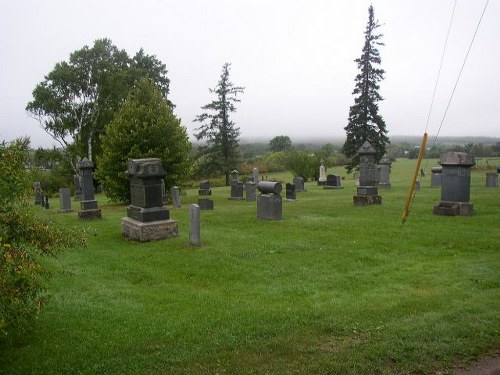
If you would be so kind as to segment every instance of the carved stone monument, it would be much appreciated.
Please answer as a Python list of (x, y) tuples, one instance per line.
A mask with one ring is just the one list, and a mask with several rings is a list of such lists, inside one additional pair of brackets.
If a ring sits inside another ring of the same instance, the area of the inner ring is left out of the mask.
[(231, 187), (230, 197), (227, 199), (234, 200), (244, 200), (243, 193), (243, 183), (242, 183), (238, 181), (238, 171), (234, 169), (231, 173), (232, 178)]
[(178, 226), (176, 221), (170, 219), (170, 211), (163, 205), (162, 196), (162, 177), (166, 175), (160, 160), (155, 158), (129, 160), (126, 173), (130, 176), (131, 204), (127, 210), (127, 217), (122, 218), (122, 233), (125, 238), (142, 242), (149, 241), (178, 236)]
[(245, 186), (246, 200), (248, 202), (255, 202), (256, 200), (256, 188), (257, 184), (253, 182), (249, 181), (251, 182), (246, 182)]
[(62, 213), (68, 213), (73, 211), (71, 207), (71, 193), (69, 188), (60, 188), (59, 191), (59, 199), (60, 205), (59, 212)]
[(353, 196), (353, 201), (355, 205), (360, 206), (379, 204), (382, 204), (382, 197), (378, 193), (378, 189), (376, 185), (376, 172), (375, 157), (376, 151), (369, 141), (365, 141), (358, 151), (359, 159), (360, 176), (359, 177), (359, 185), (357, 188), (357, 195)]
[(202, 180), (200, 183), (199, 189), (198, 191), (198, 195), (206, 196), (208, 195), (212, 195), (211, 187), (210, 184), (209, 180)]
[(296, 176), (298, 177), (294, 177), (293, 182), (295, 186), (295, 191), (298, 192), (305, 192), (304, 178), (300, 177)]
[(473, 156), (462, 152), (447, 152), (441, 156), (438, 163), (442, 166), (441, 181), (441, 201), (436, 204), (433, 209), (433, 213), (437, 215), (458, 216), (471, 216), (473, 212), (473, 205), (470, 201), (470, 191), (471, 167), (475, 165), (475, 161)]
[(390, 174), (392, 161), (385, 155), (384, 155), (380, 161), (379, 164), (380, 164), (379, 181), (378, 187), (381, 188), (390, 189), (391, 187), (390, 178)]
[(257, 188), (261, 194), (257, 195), (257, 218), (261, 219), (270, 220), (282, 220), (282, 199), (280, 194), (282, 189), (281, 183), (277, 182), (266, 181), (262, 181), (258, 183)]
[(92, 172), (93, 174), (94, 163), (86, 158), (85, 158), (79, 162), (79, 169), (81, 178), (82, 198), (80, 205), (80, 210), (78, 213), (78, 218), (81, 220), (89, 220), (100, 219), (102, 216), (101, 211), (98, 207), (97, 199), (95, 200), (94, 192), (93, 177)]
[(321, 158), (320, 163), (319, 172), (318, 185), (322, 186), (326, 185), (327, 180), (326, 169), (324, 165), (324, 160), (322, 159)]

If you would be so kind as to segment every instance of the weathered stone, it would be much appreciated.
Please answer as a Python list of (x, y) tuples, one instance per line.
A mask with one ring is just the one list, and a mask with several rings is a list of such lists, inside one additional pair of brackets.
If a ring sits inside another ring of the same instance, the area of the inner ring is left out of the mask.
[(194, 203), (189, 206), (189, 246), (201, 246), (201, 241), (200, 218), (200, 207)]
[(248, 182), (245, 184), (246, 200), (248, 202), (252, 202), (256, 201), (256, 184), (253, 182)]
[(261, 194), (257, 196), (257, 218), (267, 220), (282, 220), (282, 199), (280, 195), (276, 194)]
[(384, 156), (380, 161), (379, 164), (380, 164), (379, 171), (378, 182), (379, 180), (378, 187), (381, 188), (387, 189), (391, 188), (390, 177), (390, 173), (392, 161), (385, 155)]
[(295, 186), (295, 191), (298, 192), (305, 192), (304, 178), (300, 177), (296, 176), (298, 177), (294, 177), (293, 182)]
[(257, 188), (261, 193), (276, 194), (280, 194), (282, 190), (282, 186), (281, 183), (272, 181), (260, 181), (257, 186)]
[(182, 208), (181, 207), (181, 200), (179, 187), (175, 186), (174, 185), (171, 189), (171, 193), (172, 199), (173, 208), (178, 209)]
[(100, 219), (102, 216), (101, 211), (98, 207), (97, 199), (95, 201), (93, 179), (92, 173), (94, 168), (94, 163), (86, 158), (84, 158), (79, 164), (79, 168), (81, 179), (82, 195), (82, 199), (80, 205), (81, 210), (78, 214), (78, 218), (82, 220), (89, 220)]
[(173, 220), (163, 220), (144, 223), (125, 216), (121, 222), (122, 234), (126, 239), (144, 242), (163, 239), (166, 238), (176, 237), (179, 235), (177, 222)]
[(498, 187), (498, 177), (497, 173), (486, 173), (486, 187), (491, 187), (495, 188)]
[(296, 197), (295, 184), (291, 183), (286, 183), (286, 200), (291, 201), (295, 201), (296, 199)]
[(331, 174), (327, 176), (326, 185), (322, 188), (325, 189), (343, 189), (343, 187), (341, 185), (341, 177), (338, 175)]
[(359, 160), (359, 169), (360, 175), (359, 180), (359, 184), (357, 188), (357, 195), (353, 197), (353, 202), (356, 206), (360, 206), (376, 204), (381, 204), (382, 200), (381, 196), (378, 195), (378, 189), (376, 185), (377, 175), (375, 161), (376, 150), (367, 140), (361, 147), (358, 152)]
[(200, 208), (200, 210), (213, 210), (214, 208), (214, 204), (213, 200), (206, 198), (199, 198), (198, 201), (198, 205)]
[(62, 213), (66, 213), (71, 212), (73, 211), (71, 207), (71, 192), (69, 188), (60, 188), (59, 191), (59, 201), (60, 205), (59, 212)]
[(327, 180), (326, 169), (324, 165), (324, 160), (322, 159), (321, 158), (320, 163), (319, 174), (318, 185), (322, 186), (326, 185)]
[(42, 201), (43, 199), (41, 189), (41, 183), (39, 182), (35, 182), (33, 188), (34, 190), (35, 200), (34, 204), (42, 206)]

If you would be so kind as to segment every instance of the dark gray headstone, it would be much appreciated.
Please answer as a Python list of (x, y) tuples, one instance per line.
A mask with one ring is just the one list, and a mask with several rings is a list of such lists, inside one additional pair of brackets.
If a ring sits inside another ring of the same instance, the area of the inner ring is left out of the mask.
[(441, 187), (441, 179), (442, 167), (432, 167), (431, 170), (431, 187)]
[(231, 200), (243, 200), (243, 189), (244, 191), (243, 183), (236, 181), (238, 180), (233, 180), (231, 183), (231, 189), (230, 194), (232, 195), (228, 198)]
[(291, 183), (286, 183), (286, 200), (292, 200), (292, 201), (296, 200), (296, 197), (295, 184)]
[(80, 201), (82, 198), (81, 177), (77, 174), (76, 173), (73, 177), (74, 187), (75, 185), (75, 199), (76, 201)]
[(379, 172), (379, 182), (378, 187), (381, 188), (387, 188), (385, 189), (391, 188), (390, 178), (390, 174), (392, 161), (386, 156), (385, 156), (380, 160), (379, 165), (380, 163)]
[(209, 180), (202, 180), (200, 183), (199, 189), (198, 191), (198, 195), (202, 195), (204, 196), (208, 195), (212, 195), (211, 187), (210, 184)]
[(257, 196), (257, 216), (259, 219), (272, 220), (282, 220), (282, 197), (278, 194), (261, 194)]
[(189, 206), (189, 246), (201, 246), (201, 237), (200, 214), (200, 207), (194, 203)]
[(206, 198), (198, 198), (198, 205), (201, 211), (202, 210), (213, 210), (214, 208), (214, 201), (210, 199)]
[(295, 185), (295, 191), (298, 192), (305, 192), (304, 178), (300, 177), (296, 176), (298, 177), (294, 177), (293, 182)]
[(132, 219), (142, 222), (149, 222), (163, 220), (170, 220), (170, 215), (169, 210), (163, 205), (162, 177), (166, 175), (160, 160), (156, 158), (147, 158), (143, 159), (133, 159), (128, 162), (126, 174), (130, 175), (131, 204), (127, 210), (127, 216)]
[(341, 185), (341, 176), (333, 174), (328, 174), (327, 177), (326, 182), (323, 188), (326, 189), (343, 189), (343, 187)]
[(60, 205), (59, 212), (64, 213), (72, 212), (73, 211), (71, 207), (71, 192), (69, 188), (60, 188), (59, 191), (59, 201)]
[(281, 183), (272, 181), (260, 181), (257, 186), (257, 189), (262, 193), (276, 194), (280, 194), (282, 190), (282, 186)]
[(464, 216), (472, 216), (473, 206), (470, 202), (470, 191), (471, 167), (475, 165), (474, 157), (468, 154), (460, 152), (448, 152), (442, 155), (438, 163), (442, 166), (441, 181), (441, 200), (433, 209), (433, 214), (444, 215), (454, 215), (456, 214)]
[(496, 173), (486, 173), (486, 187), (498, 187), (498, 174)]
[(82, 199), (80, 203), (80, 210), (78, 214), (79, 219), (84, 220), (91, 220), (101, 218), (101, 211), (98, 207), (97, 199), (95, 200), (93, 180), (93, 175), (94, 163), (86, 158), (84, 158), (79, 164), (79, 168), (81, 179), (82, 195)]
[(357, 195), (353, 196), (354, 205), (361, 206), (377, 204), (381, 204), (383, 198), (378, 193), (378, 189), (376, 185), (377, 174), (376, 170), (375, 159), (376, 150), (367, 140), (358, 151), (359, 161), (359, 184), (357, 188)]

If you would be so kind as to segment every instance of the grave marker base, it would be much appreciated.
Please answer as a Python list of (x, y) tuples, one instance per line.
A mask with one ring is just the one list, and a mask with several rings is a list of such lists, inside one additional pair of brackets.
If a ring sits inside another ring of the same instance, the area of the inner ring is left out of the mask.
[(437, 215), (450, 216), (473, 216), (473, 204), (469, 202), (461, 202), (443, 201), (439, 201), (433, 208), (433, 214)]
[(101, 209), (91, 209), (89, 210), (83, 210), (78, 212), (78, 219), (81, 220), (91, 220), (100, 219), (102, 218)]
[(123, 237), (129, 240), (133, 240), (141, 242), (145, 242), (180, 236), (179, 235), (178, 226), (177, 221), (171, 220), (163, 220), (148, 222), (146, 223), (135, 220), (128, 217), (123, 217), (121, 223)]
[(379, 195), (355, 195), (357, 196), (353, 196), (353, 199), (354, 205), (358, 206), (375, 205), (380, 205), (382, 202), (382, 197)]

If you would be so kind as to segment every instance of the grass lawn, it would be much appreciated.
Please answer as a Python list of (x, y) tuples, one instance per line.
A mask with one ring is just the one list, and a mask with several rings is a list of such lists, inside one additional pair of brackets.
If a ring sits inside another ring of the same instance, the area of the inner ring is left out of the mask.
[[(355, 186), (352, 177), (347, 177), (341, 190), (324, 190), (311, 182), (306, 183), (307, 192), (299, 193), (295, 202), (283, 201), (283, 220), (271, 222), (256, 219), (256, 202), (228, 201), (229, 187), (213, 188), (214, 211), (201, 211), (202, 248), (188, 247), (188, 205), (197, 202), (197, 189), (189, 190), (180, 210), (171, 209), (171, 217), (179, 223), (180, 237), (148, 243), (126, 242), (121, 236), (120, 219), (126, 215), (126, 207), (108, 203), (104, 197), (99, 197), (103, 220), (79, 223), (76, 212), (59, 215), (57, 199), (52, 200), (50, 211), (34, 207), (40, 215), (65, 225), (88, 228), (88, 248), (67, 251), (47, 264), (54, 272), (48, 288), (49, 301), (33, 332), (15, 347), (1, 348), (0, 367), (1, 374), (324, 374), (412, 374), (445, 373), (458, 362), (466, 362), (500, 348), (500, 189), (485, 188), (485, 171), (474, 171), (471, 186), (472, 217), (449, 217), (432, 215), (432, 207), (440, 198), (440, 189), (430, 188), (430, 168), (438, 164), (430, 162), (407, 223), (401, 226), (401, 213), (415, 162), (401, 159), (392, 165), (392, 188), (378, 190), (383, 200), (380, 206), (355, 207), (352, 202)], [(292, 175), (274, 175), (289, 183)], [(342, 167), (327, 172), (346, 175)]]

